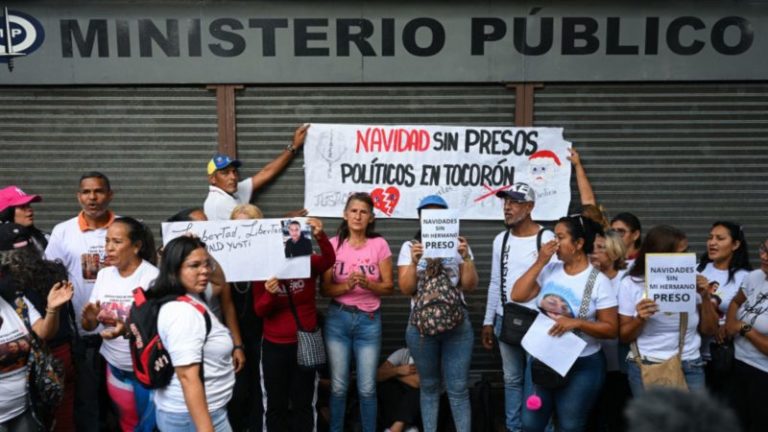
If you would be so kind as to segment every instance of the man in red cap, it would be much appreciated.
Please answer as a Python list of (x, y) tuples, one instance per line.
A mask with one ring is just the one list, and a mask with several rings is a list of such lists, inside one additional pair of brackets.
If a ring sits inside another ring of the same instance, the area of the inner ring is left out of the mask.
[(30, 204), (34, 202), (38, 202), (42, 201), (42, 197), (38, 195), (33, 195), (27, 194), (17, 186), (13, 185), (0, 190), (0, 223), (15, 223), (26, 228), (32, 244), (42, 257), (48, 243), (49, 235), (34, 227), (34, 212)]

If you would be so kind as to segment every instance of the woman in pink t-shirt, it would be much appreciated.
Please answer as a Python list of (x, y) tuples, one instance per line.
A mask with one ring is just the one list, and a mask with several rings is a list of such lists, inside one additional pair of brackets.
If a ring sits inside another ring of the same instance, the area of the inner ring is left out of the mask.
[(330, 431), (337, 432), (343, 431), (350, 364), (354, 353), (356, 363), (357, 383), (363, 431), (375, 432), (377, 413), (376, 384), (376, 371), (379, 358), (381, 335), (380, 296), (392, 294), (393, 288), (391, 252), (385, 239), (374, 232), (373, 201), (368, 193), (355, 193), (350, 196), (345, 206), (344, 220), (339, 227), (337, 236), (329, 240), (337, 253), (334, 267), (324, 273), (321, 294), (333, 298), (326, 319), (324, 329), (331, 375), (331, 396), (330, 400), (331, 418)]

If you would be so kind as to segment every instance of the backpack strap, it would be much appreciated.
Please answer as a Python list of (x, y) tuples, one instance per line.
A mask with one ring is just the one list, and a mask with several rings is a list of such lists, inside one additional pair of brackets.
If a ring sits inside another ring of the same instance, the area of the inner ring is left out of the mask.
[[(510, 229), (507, 229), (503, 238), (500, 257), (500, 292), (502, 305), (506, 304), (507, 302), (505, 291), (506, 280), (505, 275), (505, 266), (508, 262), (508, 258), (506, 250), (507, 243), (510, 235)], [(541, 227), (537, 233), (536, 238), (536, 252), (540, 251), (542, 243), (542, 238), (545, 231), (551, 231), (551, 230)]]
[(186, 303), (192, 306), (202, 314), (205, 320), (206, 328), (206, 332), (202, 347), (201, 348), (201, 360), (200, 364), (199, 373), (201, 383), (205, 388), (204, 373), (204, 348), (207, 341), (208, 336), (212, 328), (212, 322), (209, 314), (207, 310), (203, 305), (196, 301), (186, 295), (177, 296), (176, 300)]
[[(600, 273), (599, 269), (593, 267), (590, 273), (587, 281), (585, 287), (577, 318), (585, 321), (589, 311), (589, 305), (591, 301), (593, 289), (597, 278)], [(582, 332), (579, 330), (574, 330), (574, 334), (580, 335)]]
[(684, 346), (685, 338), (687, 330), (688, 316), (688, 312), (681, 312), (679, 319), (679, 342), (678, 355), (682, 361), (682, 353)]
[(581, 303), (579, 311), (578, 318), (579, 319), (585, 320), (587, 316), (589, 309), (589, 305), (591, 300), (592, 294), (597, 277), (601, 273), (597, 268), (593, 267), (586, 284)]
[(285, 290), (287, 294), (290, 309), (294, 317), (298, 331), (306, 332), (301, 324), (295, 305), (292, 298), (292, 293), (290, 287), (286, 287)]
[(501, 298), (502, 306), (506, 304), (507, 300), (505, 292), (506, 286), (506, 275), (505, 268), (508, 261), (508, 254), (506, 250), (508, 241), (510, 234), (510, 230), (508, 227), (504, 235), (501, 248), (500, 259), (500, 267), (499, 265), (500, 276), (499, 289)]
[[(684, 346), (685, 338), (687, 330), (688, 316), (688, 312), (681, 312), (679, 318), (679, 338), (678, 355), (682, 361), (682, 353)], [(630, 347), (636, 362), (641, 366), (642, 363), (636, 339), (630, 345)]]
[(183, 302), (189, 304), (195, 308), (199, 312), (204, 316), (206, 327), (206, 333), (204, 343), (204, 345), (207, 340), (207, 338), (212, 328), (212, 322), (209, 314), (207, 310), (203, 305), (196, 301), (186, 295), (181, 295), (183, 296), (178, 296), (175, 300)]

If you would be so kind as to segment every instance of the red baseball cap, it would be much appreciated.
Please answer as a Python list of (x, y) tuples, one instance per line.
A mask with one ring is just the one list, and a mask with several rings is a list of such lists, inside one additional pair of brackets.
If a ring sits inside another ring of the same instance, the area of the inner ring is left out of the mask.
[(2, 189), (0, 189), (0, 211), (2, 211), (9, 207), (22, 206), (34, 202), (38, 202), (42, 201), (42, 197), (38, 195), (29, 195), (16, 186), (12, 185)]

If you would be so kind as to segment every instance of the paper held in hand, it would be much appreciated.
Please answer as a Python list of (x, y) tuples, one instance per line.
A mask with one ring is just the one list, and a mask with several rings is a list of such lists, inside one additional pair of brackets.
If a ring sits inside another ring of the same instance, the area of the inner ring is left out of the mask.
[(646, 296), (658, 304), (659, 312), (683, 312), (694, 313), (696, 309), (696, 300), (697, 296), (696, 287), (696, 257), (694, 253), (674, 253), (666, 254), (648, 253), (646, 257)]
[[(206, 245), (208, 251), (216, 260), (222, 266), (227, 282), (267, 280), (272, 277), (283, 279), (302, 279), (310, 276), (310, 256), (303, 256), (295, 258), (286, 258), (285, 253), (283, 226), (286, 220), (280, 219), (261, 219), (257, 220), (244, 220), (162, 223), (162, 229), (164, 245), (176, 237), (190, 233), (200, 238)], [(304, 218), (298, 218), (305, 224)]]
[(540, 313), (535, 320), (525, 335), (522, 340), (522, 346), (528, 353), (548, 366), (564, 377), (573, 365), (587, 344), (584, 340), (572, 332), (567, 332), (560, 336), (550, 336), (548, 333), (555, 321), (544, 314)]
[(459, 225), (458, 211), (447, 209), (423, 209), (421, 215), (421, 241), (424, 247), (424, 258), (450, 258), (456, 256), (458, 247)]

